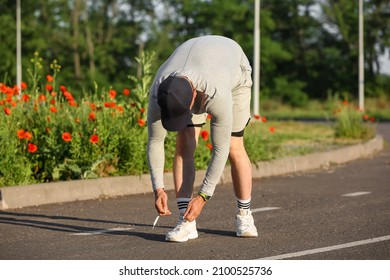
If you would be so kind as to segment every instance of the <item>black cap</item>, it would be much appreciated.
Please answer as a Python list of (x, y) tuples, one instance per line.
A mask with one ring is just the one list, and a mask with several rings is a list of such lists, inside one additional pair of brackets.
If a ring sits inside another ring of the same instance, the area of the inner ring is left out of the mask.
[(161, 118), (163, 126), (166, 130), (173, 131), (180, 131), (187, 127), (187, 125), (191, 123), (191, 117), (190, 106), (192, 102), (193, 98), (193, 92), (192, 87), (190, 83), (186, 78), (182, 77), (174, 77), (170, 76), (162, 82), (158, 88), (157, 97), (158, 103), (161, 109)]

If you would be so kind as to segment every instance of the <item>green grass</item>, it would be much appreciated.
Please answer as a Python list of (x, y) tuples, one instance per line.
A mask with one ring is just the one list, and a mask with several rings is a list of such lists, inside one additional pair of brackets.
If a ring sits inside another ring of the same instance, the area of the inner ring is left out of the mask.
[[(340, 105), (341, 101), (336, 98), (329, 98), (326, 101), (310, 100), (306, 107), (293, 107), (287, 104), (285, 104), (273, 99), (260, 99), (260, 113), (270, 119), (277, 120), (286, 120), (284, 119), (293, 120), (307, 119), (330, 120), (334, 119), (334, 112)], [(377, 98), (366, 98), (364, 103), (365, 113), (379, 121), (384, 120), (390, 120), (390, 99), (384, 95)], [(358, 101), (354, 100), (352, 101), (348, 102), (357, 106)]]
[[(246, 130), (245, 140), (247, 152), (252, 162), (265, 161), (285, 157), (303, 155), (315, 152), (320, 152), (338, 148), (345, 146), (364, 142), (373, 137), (374, 133), (367, 134), (365, 138), (356, 139), (358, 138), (338, 137), (336, 136), (334, 124), (329, 122), (321, 123), (312, 123), (292, 121), (268, 121), (264, 123), (257, 121), (252, 121)], [(367, 124), (367, 126), (372, 132), (374, 129), (374, 124)]]
[[(360, 138), (341, 137), (337, 136), (334, 122), (310, 122), (288, 121), (268, 121), (262, 122), (258, 120), (252, 120), (245, 130), (244, 142), (249, 157), (252, 163), (257, 163), (263, 161), (268, 161), (284, 157), (305, 155), (311, 153), (327, 151), (364, 142), (368, 140), (374, 136), (375, 124), (371, 123), (363, 123), (367, 130), (373, 132)], [(209, 139), (205, 140), (200, 137), (198, 146), (195, 152), (195, 166), (197, 170), (206, 170), (212, 153), (206, 145), (211, 143)], [(165, 148), (166, 158), (165, 171), (170, 172), (172, 168), (175, 144), (175, 133), (169, 132), (166, 141)], [(201, 130), (209, 131), (209, 120)]]

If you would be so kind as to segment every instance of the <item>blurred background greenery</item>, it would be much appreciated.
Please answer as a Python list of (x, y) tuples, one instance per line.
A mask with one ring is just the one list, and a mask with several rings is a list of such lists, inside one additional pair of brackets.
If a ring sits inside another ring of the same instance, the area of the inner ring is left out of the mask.
[[(144, 50), (157, 53), (153, 66), (154, 72), (179, 44), (192, 37), (209, 34), (223, 35), (234, 39), (240, 43), (252, 63), (253, 55), (254, 0), (51, 0), (21, 1), (23, 72), (24, 78), (34, 52), (38, 51), (45, 61), (57, 60), (62, 67), (57, 83), (68, 85), (77, 96), (77, 90), (93, 91), (95, 83), (115, 88), (129, 87), (129, 75), (141, 76), (140, 66), (134, 59)], [(358, 97), (358, 1), (342, 0), (261, 0), (261, 54), (260, 89), (262, 101), (262, 110), (271, 115), (286, 105), (288, 115), (294, 115), (295, 109), (303, 108), (311, 110), (308, 116), (322, 117), (320, 104), (333, 98), (353, 100)], [(390, 75), (383, 73), (382, 59), (389, 60), (390, 34), (390, 2), (386, 0), (364, 0), (365, 94), (369, 105), (368, 110), (379, 104), (371, 99), (380, 100), (381, 111), (390, 111)], [(0, 0), (0, 81), (9, 85), (16, 84), (16, 0)], [(377, 119), (389, 117), (377, 113)]]

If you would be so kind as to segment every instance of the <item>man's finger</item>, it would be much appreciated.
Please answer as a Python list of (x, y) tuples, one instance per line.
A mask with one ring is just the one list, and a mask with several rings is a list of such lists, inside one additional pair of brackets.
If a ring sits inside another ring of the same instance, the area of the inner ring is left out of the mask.
[(164, 210), (159, 212), (160, 216), (167, 216), (171, 215), (171, 211), (167, 209), (168, 210)]

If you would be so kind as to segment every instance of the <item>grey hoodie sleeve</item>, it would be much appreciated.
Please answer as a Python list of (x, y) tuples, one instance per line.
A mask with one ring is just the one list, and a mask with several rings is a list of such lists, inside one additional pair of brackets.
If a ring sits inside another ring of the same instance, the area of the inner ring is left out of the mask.
[(160, 110), (156, 100), (151, 93), (149, 98), (148, 119), (148, 134), (147, 155), (148, 163), (152, 184), (153, 190), (160, 188), (164, 188), (163, 176), (164, 168), (165, 156), (164, 147), (164, 143), (167, 132), (163, 127), (161, 121), (160, 114)]

